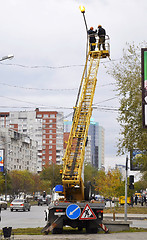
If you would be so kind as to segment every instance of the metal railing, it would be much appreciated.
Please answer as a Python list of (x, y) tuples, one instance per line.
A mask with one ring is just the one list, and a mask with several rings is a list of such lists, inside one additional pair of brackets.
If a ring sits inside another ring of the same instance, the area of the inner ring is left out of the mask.
[[(89, 45), (89, 51), (94, 51), (105, 50), (110, 52), (110, 39), (108, 35), (105, 35), (105, 37), (104, 42), (101, 41), (101, 37), (100, 39), (97, 34), (91, 34), (93, 35), (88, 35)], [(90, 37), (95, 37), (96, 41), (95, 43), (90, 43)], [(103, 43), (105, 47), (105, 49), (103, 49)], [(93, 46), (93, 48), (95, 49), (91, 50)]]

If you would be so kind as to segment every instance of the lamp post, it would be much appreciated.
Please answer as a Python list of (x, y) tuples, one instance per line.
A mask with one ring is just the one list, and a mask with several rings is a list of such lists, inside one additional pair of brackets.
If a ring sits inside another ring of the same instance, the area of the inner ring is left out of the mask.
[(79, 7), (81, 12), (83, 15), (85, 25), (86, 29), (87, 37), (86, 50), (86, 57), (87, 59), (88, 49), (88, 32), (87, 34), (88, 29), (86, 20), (85, 15), (85, 7), (83, 6), (81, 6)]
[(11, 55), (3, 56), (0, 60), (0, 61), (9, 60), (7, 59), (11, 59), (15, 56), (13, 54), (9, 54)]
[(86, 23), (85, 12), (85, 7), (83, 6), (81, 6), (79, 7), (81, 12), (83, 15), (84, 20), (86, 29), (86, 31), (88, 31), (87, 22)]
[(127, 187), (128, 183), (127, 185), (128, 171), (128, 154), (126, 157), (126, 174), (125, 187), (125, 213), (124, 220), (127, 221)]
[[(85, 16), (85, 7), (83, 6), (79, 6), (79, 8), (81, 12), (83, 15), (85, 25), (86, 29), (87, 36), (86, 49), (86, 58), (87, 60), (88, 50), (88, 35), (87, 30), (88, 32), (87, 24)], [(74, 117), (75, 111), (77, 106), (80, 94), (82, 85), (82, 80), (79, 88), (76, 102), (73, 115), (72, 120)], [(87, 68), (86, 66), (85, 77), (87, 77)]]

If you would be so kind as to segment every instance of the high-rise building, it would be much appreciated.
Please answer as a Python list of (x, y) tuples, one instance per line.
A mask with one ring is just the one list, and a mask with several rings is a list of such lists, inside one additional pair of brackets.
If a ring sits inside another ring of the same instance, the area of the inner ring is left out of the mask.
[[(104, 128), (100, 126), (99, 127), (99, 123), (94, 121), (95, 120), (91, 119), (89, 127), (88, 136), (88, 143), (86, 148), (85, 149), (85, 163), (90, 163), (95, 167), (98, 169), (100, 169), (104, 167)], [(71, 132), (70, 131), (72, 125), (72, 122), (70, 121), (64, 121), (64, 135), (66, 131), (67, 132)]]
[(37, 172), (40, 172), (45, 165), (48, 165), (53, 163), (58, 164), (62, 164), (63, 152), (63, 114), (62, 112), (52, 111), (40, 111), (37, 107), (35, 111), (20, 111), (4, 112), (0, 113), (0, 127), (6, 127), (14, 130), (18, 132), (19, 133), (27, 134), (30, 138), (38, 142), (38, 149)]

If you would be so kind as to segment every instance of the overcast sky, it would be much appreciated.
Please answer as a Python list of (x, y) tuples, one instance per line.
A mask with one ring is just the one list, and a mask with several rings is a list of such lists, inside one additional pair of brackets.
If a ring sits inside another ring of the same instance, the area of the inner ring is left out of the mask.
[[(79, 5), (84, 5), (86, 9), (85, 14), (88, 26), (96, 28), (100, 24), (105, 28), (107, 33), (110, 37), (111, 51), (111, 59), (116, 61), (122, 57), (122, 51), (125, 46), (126, 42), (137, 44), (147, 39), (147, 23), (146, 19), (147, 7), (147, 0), (87, 0), (83, 1), (75, 0), (0, 0), (0, 14), (1, 18), (0, 23), (0, 58), (8, 54), (14, 54), (14, 59), (10, 61), (0, 62), (0, 86), (1, 90), (0, 97), (0, 111), (20, 110), (32, 110), (37, 107), (61, 111), (64, 111), (65, 116), (72, 112), (72, 107), (75, 105), (77, 93), (81, 78), (85, 61), (86, 39), (86, 32), (82, 14), (80, 12)], [(93, 117), (99, 124), (105, 128), (105, 157), (106, 165), (114, 167), (115, 163), (121, 164), (125, 164), (125, 156), (121, 157), (116, 157), (117, 148), (116, 146), (119, 130), (119, 126), (116, 120), (117, 112), (108, 110), (97, 109), (93, 111)], [(107, 59), (101, 62), (98, 74), (98, 81), (94, 100), (94, 104), (98, 103), (100, 107), (118, 108), (119, 104), (116, 97), (115, 86), (115, 80), (106, 74), (106, 70), (103, 65), (109, 66), (109, 60)], [(67, 120), (72, 120), (68, 117)]]

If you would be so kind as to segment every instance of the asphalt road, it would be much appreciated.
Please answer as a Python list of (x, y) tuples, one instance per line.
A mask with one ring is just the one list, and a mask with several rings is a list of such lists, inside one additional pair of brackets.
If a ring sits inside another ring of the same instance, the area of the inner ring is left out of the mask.
[(31, 206), (31, 208), (30, 212), (26, 211), (27, 212), (20, 211), (16, 212), (16, 211), (11, 212), (9, 208), (6, 210), (2, 210), (1, 215), (0, 229), (1, 228), (8, 226), (7, 227), (11, 226), (13, 229), (20, 228), (29, 228), (44, 227), (46, 223), (44, 219), (45, 219), (45, 217), (44, 210), (48, 208), (47, 207), (46, 205), (42, 206)]
[[(8, 226), (7, 227), (11, 226), (13, 229), (20, 228), (29, 228), (44, 227), (46, 224), (44, 211), (48, 208), (47, 207), (46, 205), (43, 206), (32, 206), (30, 212), (11, 212), (9, 208), (6, 210), (2, 210), (1, 215), (0, 229), (1, 228)], [(147, 228), (147, 220), (143, 221), (144, 220), (131, 220), (132, 222), (131, 227), (146, 228)]]

